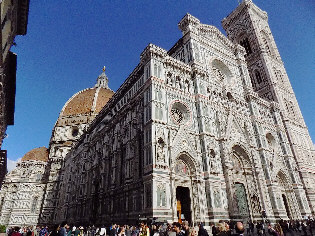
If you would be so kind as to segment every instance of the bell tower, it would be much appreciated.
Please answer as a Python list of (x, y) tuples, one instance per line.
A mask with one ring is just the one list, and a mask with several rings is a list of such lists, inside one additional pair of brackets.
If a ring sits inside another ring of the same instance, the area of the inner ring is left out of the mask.
[(268, 24), (268, 18), (267, 13), (259, 8), (250, 0), (245, 0), (230, 14), (222, 20), (222, 25), (226, 32), (228, 38), (244, 47), (246, 51), (246, 60), (254, 91), (256, 91), (260, 97), (268, 101), (279, 103), (281, 110), (281, 117), (285, 127), (290, 146), (288, 149), (295, 158), (301, 178), (305, 188), (308, 202), (311, 207), (312, 214), (315, 212), (315, 184), (313, 183), (315, 178), (315, 162), (314, 147), (291, 85), (279, 53), (274, 39)]

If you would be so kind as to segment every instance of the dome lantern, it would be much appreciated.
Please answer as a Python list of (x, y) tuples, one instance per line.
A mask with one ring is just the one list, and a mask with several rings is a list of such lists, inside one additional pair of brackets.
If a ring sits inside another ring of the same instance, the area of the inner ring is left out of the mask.
[(94, 87), (97, 88), (101, 87), (104, 88), (109, 89), (108, 84), (108, 78), (105, 73), (106, 67), (104, 66), (102, 70), (104, 71), (98, 76), (97, 81)]

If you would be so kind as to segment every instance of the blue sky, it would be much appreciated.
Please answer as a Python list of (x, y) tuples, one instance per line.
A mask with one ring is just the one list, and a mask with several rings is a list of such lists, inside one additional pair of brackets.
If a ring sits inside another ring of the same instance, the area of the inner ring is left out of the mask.
[[(7, 129), (8, 137), (4, 140), (3, 149), (8, 149), (8, 159), (15, 160), (20, 158), (31, 149), (42, 146), (48, 147), (49, 141), (53, 127), (64, 104), (73, 94), (85, 88), (94, 86), (97, 77), (101, 72), (103, 65), (107, 68), (106, 73), (109, 78), (109, 87), (115, 91), (123, 82), (132, 71), (139, 61), (140, 54), (150, 42), (168, 50), (182, 36), (177, 24), (187, 12), (200, 19), (202, 23), (214, 25), (224, 32), (221, 26), (221, 20), (231, 12), (238, 4), (238, 0), (202, 0), (128, 1), (100, 0), (52, 1), (45, 0), (41, 1), (31, 1), (29, 15), (27, 36), (18, 36), (16, 40), (17, 46), (11, 47), (18, 55), (16, 101), (15, 112), (15, 124)], [(269, 23), (307, 125), (314, 142), (315, 139), (315, 128), (314, 115), (315, 101), (314, 97), (315, 85), (314, 75), (315, 69), (315, 2), (310, 0), (289, 1), (285, 0), (270, 1), (254, 0), (254, 3), (269, 14)]]

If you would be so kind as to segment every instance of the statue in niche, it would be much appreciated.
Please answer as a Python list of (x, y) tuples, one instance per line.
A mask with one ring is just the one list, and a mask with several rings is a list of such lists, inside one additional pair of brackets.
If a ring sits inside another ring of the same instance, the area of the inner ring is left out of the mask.
[(172, 75), (169, 71), (167, 74), (167, 84), (171, 86), (173, 86)]
[(228, 207), (228, 204), (227, 199), (226, 190), (224, 189), (221, 190), (222, 203), (222, 207), (225, 209), (229, 208)]
[(184, 85), (184, 91), (189, 93), (190, 91), (190, 85), (188, 80), (185, 80)]
[(180, 77), (178, 76), (176, 76), (175, 81), (176, 79), (175, 83), (175, 87), (178, 89), (181, 89), (182, 88), (181, 81)]
[(199, 219), (200, 217), (200, 207), (199, 200), (198, 196), (199, 196), (198, 188), (196, 184), (195, 183), (192, 187), (193, 203), (195, 211), (195, 215), (196, 219)]
[(165, 160), (165, 149), (164, 151), (165, 144), (164, 140), (160, 137), (158, 140), (157, 145), (157, 162), (163, 162), (164, 164)]
[(214, 190), (213, 194), (214, 198), (214, 206), (217, 208), (221, 207), (221, 198), (219, 190), (215, 189), (217, 190)]
[(220, 162), (217, 160), (215, 151), (212, 149), (210, 149), (209, 152), (209, 165), (210, 173), (213, 174), (219, 174), (220, 172)]

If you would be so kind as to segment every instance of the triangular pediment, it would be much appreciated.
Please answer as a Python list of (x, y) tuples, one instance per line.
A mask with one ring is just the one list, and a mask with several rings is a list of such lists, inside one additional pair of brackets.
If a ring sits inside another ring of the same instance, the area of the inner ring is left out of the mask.
[(227, 140), (232, 139), (237, 142), (240, 142), (247, 143), (248, 139), (248, 136), (245, 131), (246, 127), (246, 125), (241, 121), (236, 120), (238, 119), (230, 118), (229, 121), (226, 134), (227, 135), (226, 138)]
[(227, 50), (233, 50), (235, 46), (234, 45), (223, 33), (221, 33), (219, 29), (218, 29), (214, 26), (202, 24), (200, 24), (198, 30), (199, 34), (205, 37), (210, 40), (216, 45), (218, 45), (226, 49)]
[(172, 152), (171, 154), (173, 158), (175, 158), (181, 153), (185, 152), (190, 154), (191, 156), (196, 157), (197, 155), (196, 150), (193, 148), (195, 143), (193, 138), (185, 128), (185, 126), (181, 126), (178, 131), (176, 135), (171, 143), (172, 148)]

